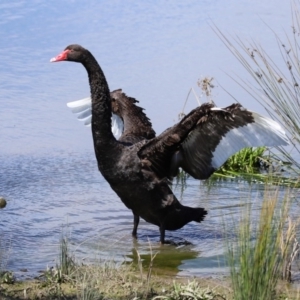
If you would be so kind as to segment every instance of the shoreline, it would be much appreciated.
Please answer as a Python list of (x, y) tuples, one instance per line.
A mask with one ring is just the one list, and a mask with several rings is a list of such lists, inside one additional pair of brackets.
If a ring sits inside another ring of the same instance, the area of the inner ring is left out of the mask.
[[(0, 283), (0, 296), (1, 300), (19, 299), (21, 300), (30, 299), (66, 299), (70, 300), (81, 299), (105, 299), (109, 300), (120, 299), (124, 300), (155, 299), (192, 299), (233, 300), (233, 294), (230, 275), (203, 277), (177, 276), (173, 274), (163, 274), (163, 271), (155, 268), (141, 269), (137, 266), (123, 264), (119, 266), (107, 264), (103, 266), (81, 266), (77, 267), (68, 275), (59, 275), (59, 271), (53, 268), (45, 271), (40, 275), (33, 279), (19, 279), (10, 284), (4, 283)], [(299, 293), (296, 282), (291, 284), (285, 281), (279, 281), (274, 299), (298, 299)], [(187, 290), (196, 298), (180, 298), (181, 292), (184, 296)], [(177, 293), (178, 298), (172, 297)]]

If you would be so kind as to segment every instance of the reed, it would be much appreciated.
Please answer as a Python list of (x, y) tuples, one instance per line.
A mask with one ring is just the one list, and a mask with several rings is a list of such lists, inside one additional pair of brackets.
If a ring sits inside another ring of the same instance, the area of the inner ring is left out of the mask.
[(71, 256), (69, 248), (69, 246), (67, 238), (62, 236), (61, 238), (60, 245), (59, 265), (56, 267), (61, 270), (62, 275), (66, 276), (70, 276), (74, 270), (75, 266), (76, 266), (75, 259)]
[[(242, 215), (239, 224), (235, 227), (236, 239), (227, 238), (228, 261), (233, 290), (234, 299), (245, 300), (270, 300), (275, 299), (276, 287), (279, 279), (283, 277), (282, 274), (290, 274), (290, 267), (295, 255), (294, 247), (296, 223), (290, 221), (288, 226), (286, 226), (290, 205), (290, 196), (287, 192), (283, 199), (280, 199), (278, 191), (275, 192), (267, 189), (265, 191), (259, 218), (258, 220), (253, 219), (253, 215), (251, 214), (253, 207), (249, 203)], [(290, 279), (286, 275), (284, 279)]]
[(60, 239), (59, 248), (58, 263), (57, 263), (55, 268), (49, 268), (45, 271), (44, 275), (46, 279), (46, 284), (57, 283), (59, 284), (72, 280), (73, 275), (76, 270), (77, 265), (75, 261), (75, 259), (71, 254), (70, 252), (68, 239), (63, 232)]
[(297, 231), (300, 223), (299, 220), (293, 221), (289, 216), (287, 223), (288, 223), (281, 235), (280, 240), (280, 244), (279, 244), (282, 257), (284, 257), (282, 264), (282, 276), (281, 274), (282, 279), (287, 280), (285, 281), (291, 282), (292, 280), (292, 265), (295, 260), (295, 259), (299, 257), (300, 247), (297, 237)]
[(0, 284), (3, 283), (11, 284), (15, 282), (15, 278), (14, 273), (6, 270), (7, 265), (10, 254), (11, 244), (10, 246), (10, 241), (6, 241), (3, 237), (0, 236)]
[(299, 112), (300, 106), (300, 33), (300, 25), (299, 0), (294, 0), (292, 6), (292, 31), (288, 33), (282, 38), (275, 32), (270, 29), (274, 35), (274, 39), (277, 43), (280, 60), (275, 61), (265, 48), (255, 41), (245, 43), (240, 37), (233, 38), (226, 35), (217, 27), (213, 26), (215, 32), (248, 73), (253, 82), (250, 82), (240, 77), (235, 78), (231, 75), (228, 75), (253, 98), (257, 100), (269, 113), (272, 117), (282, 124), (289, 136), (292, 150), (287, 150), (283, 148), (279, 148), (280, 152), (280, 158), (288, 162), (293, 166), (292, 170), (298, 174), (300, 173), (300, 162), (295, 158), (300, 156), (300, 116)]

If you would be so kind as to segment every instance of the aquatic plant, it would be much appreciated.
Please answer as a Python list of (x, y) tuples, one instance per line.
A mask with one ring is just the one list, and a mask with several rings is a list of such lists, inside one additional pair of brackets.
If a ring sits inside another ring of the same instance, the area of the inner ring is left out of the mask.
[(71, 275), (76, 265), (75, 260), (71, 255), (70, 253), (69, 246), (67, 238), (62, 236), (61, 238), (60, 245), (59, 266), (58, 264), (57, 269), (59, 269), (62, 275)]
[(221, 166), (219, 170), (216, 171), (219, 173), (226, 174), (227, 170), (228, 171), (247, 173), (257, 173), (261, 168), (270, 166), (267, 162), (271, 160), (267, 158), (264, 154), (268, 147), (258, 147), (254, 148), (252, 147), (250, 148), (245, 148), (240, 151), (228, 159), (223, 166)]
[(227, 238), (228, 261), (233, 289), (234, 299), (245, 300), (271, 300), (275, 298), (275, 293), (278, 280), (285, 274), (290, 271), (290, 267), (292, 262), (291, 258), (295, 257), (295, 251), (293, 251), (295, 238), (295, 230), (296, 226), (291, 224), (285, 229), (286, 222), (290, 206), (290, 196), (287, 192), (284, 199), (280, 199), (277, 190), (276, 192), (266, 189), (264, 195), (259, 219), (257, 222), (251, 213), (253, 210), (252, 204), (248, 204), (242, 215), (240, 222), (235, 226), (236, 239)]
[(6, 271), (0, 271), (0, 284), (3, 283), (9, 284), (13, 284), (15, 281), (15, 277), (13, 273), (14, 272)]
[[(216, 170), (212, 176), (207, 180), (204, 183), (209, 185), (214, 182), (220, 180), (231, 180), (240, 179), (250, 183), (254, 182), (258, 183), (262, 183), (292, 187), (300, 187), (300, 182), (298, 177), (294, 177), (287, 173), (284, 173), (284, 163), (272, 154), (274, 153), (267, 152), (267, 147), (259, 147), (257, 148), (245, 148), (235, 154), (228, 159), (223, 166)], [(182, 170), (180, 170), (173, 183), (175, 186), (180, 188), (180, 198), (183, 198), (183, 193), (186, 187), (186, 182), (189, 177), (187, 173)]]
[(15, 279), (14, 273), (6, 270), (6, 269), (8, 261), (10, 254), (11, 244), (10, 246), (10, 241), (6, 241), (4, 237), (2, 236), (0, 236), (0, 284), (3, 283), (14, 283)]
[[(146, 283), (145, 281), (146, 286), (145, 297), (147, 296), (150, 290), (150, 285), (153, 267), (153, 263), (155, 258), (158, 253), (158, 252), (153, 253), (151, 242), (148, 239), (150, 254), (150, 261), (148, 269), (146, 279)], [(143, 265), (142, 261), (141, 256), (138, 250), (135, 247), (135, 250), (137, 255), (137, 259), (138, 267), (140, 274), (141, 282), (144, 282), (143, 269)]]
[(297, 231), (300, 223), (299, 220), (293, 221), (289, 216), (287, 223), (288, 223), (284, 230), (282, 232), (280, 239), (280, 246), (281, 256), (284, 258), (282, 264), (282, 273), (281, 278), (289, 282), (293, 281), (292, 280), (292, 265), (298, 256), (300, 251), (300, 246), (297, 239)]
[(272, 150), (269, 150), (265, 147), (259, 147), (255, 148), (245, 148), (228, 159), (222, 167), (216, 171), (210, 179), (212, 181), (223, 179), (231, 179), (240, 178), (250, 183), (255, 182), (276, 185), (286, 186), (295, 188), (296, 187), (300, 187), (300, 184), (298, 176), (291, 176), (286, 170), (286, 165), (291, 165), (288, 163), (283, 163), (277, 156), (273, 154)]
[(68, 239), (65, 237), (63, 233), (62, 234), (59, 246), (59, 253), (58, 262), (55, 267), (47, 268), (46, 272), (44, 274), (46, 280), (45, 284), (58, 283), (62, 283), (67, 281), (71, 279), (76, 269), (76, 263), (74, 257), (70, 254), (69, 245)]

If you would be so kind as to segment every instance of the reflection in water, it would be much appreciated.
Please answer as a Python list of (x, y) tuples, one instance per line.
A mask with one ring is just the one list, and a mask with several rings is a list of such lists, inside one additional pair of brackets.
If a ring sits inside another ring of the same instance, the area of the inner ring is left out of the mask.
[(132, 261), (137, 267), (141, 260), (144, 271), (149, 269), (151, 263), (152, 261), (152, 267), (155, 274), (173, 275), (177, 275), (182, 270), (182, 266), (186, 261), (195, 259), (202, 254), (193, 250), (193, 245), (187, 246), (182, 246), (178, 247), (173, 245), (155, 246), (149, 244), (149, 249), (145, 254), (144, 249), (140, 250), (138, 247), (132, 248), (132, 253), (125, 256), (129, 258), (130, 263)]

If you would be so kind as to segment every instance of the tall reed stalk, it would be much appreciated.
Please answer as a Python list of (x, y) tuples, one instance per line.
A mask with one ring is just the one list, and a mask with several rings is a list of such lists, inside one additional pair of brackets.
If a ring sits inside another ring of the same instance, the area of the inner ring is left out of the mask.
[(3, 283), (13, 283), (15, 280), (14, 276), (12, 272), (6, 270), (7, 264), (9, 259), (11, 246), (10, 243), (10, 241), (5, 241), (5, 239), (4, 238), (0, 236), (0, 284)]
[(258, 220), (253, 220), (252, 209), (254, 208), (249, 204), (243, 213), (240, 221), (236, 228), (236, 240), (227, 239), (228, 259), (233, 288), (234, 299), (245, 300), (273, 300), (278, 279), (282, 277), (282, 268), (286, 265), (285, 262), (289, 260), (291, 252), (290, 251), (292, 245), (294, 234), (293, 230), (285, 230), (285, 226), (290, 205), (288, 192), (281, 201), (277, 192), (266, 190), (264, 194), (260, 215)]
[[(300, 154), (300, 53), (300, 15), (299, 10), (300, 4), (300, 0), (294, 0), (292, 6), (292, 32), (286, 33), (284, 39), (280, 38), (277, 33), (273, 31), (275, 41), (277, 42), (280, 57), (279, 61), (275, 61), (265, 48), (261, 45), (254, 41), (246, 43), (239, 37), (233, 38), (226, 35), (218, 28), (214, 25), (213, 29), (226, 46), (250, 75), (252, 82), (249, 82), (241, 77), (235, 78), (230, 75), (229, 76), (243, 88), (267, 110), (271, 116), (282, 124), (289, 135), (291, 144), (298, 157)], [(295, 167), (294, 169), (299, 175), (300, 171), (300, 161), (291, 155), (290, 151), (280, 147), (280, 151), (286, 161), (290, 162)], [(288, 1), (286, 5), (291, 5)]]

